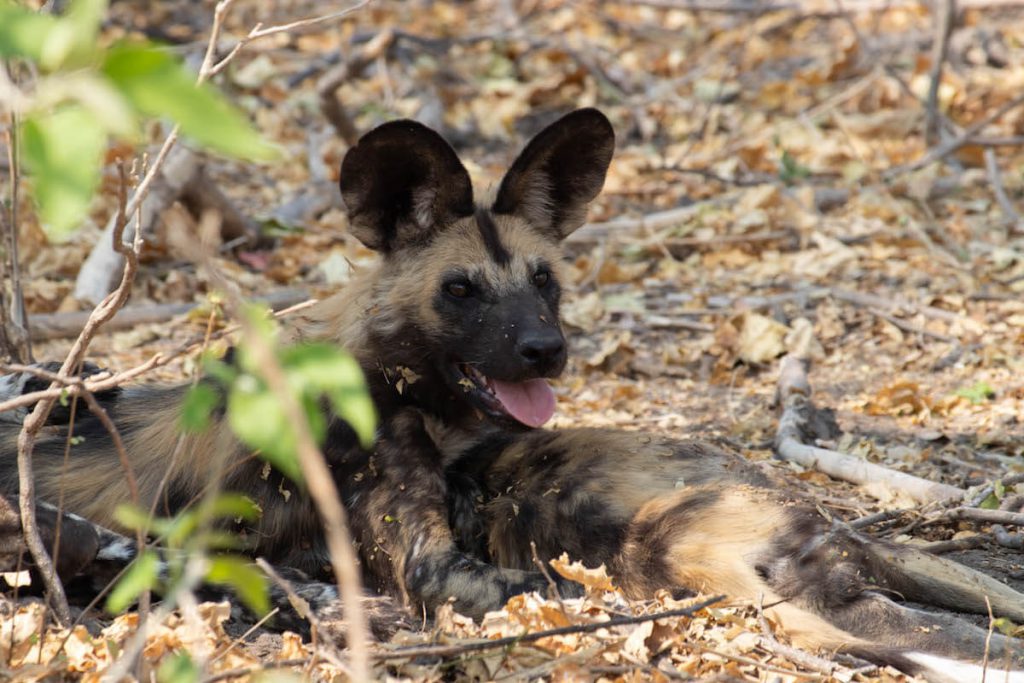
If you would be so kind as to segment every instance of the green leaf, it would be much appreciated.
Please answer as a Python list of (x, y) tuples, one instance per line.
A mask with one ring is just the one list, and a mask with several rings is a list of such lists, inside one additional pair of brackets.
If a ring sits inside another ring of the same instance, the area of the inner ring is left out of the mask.
[(97, 48), (97, 39), (101, 22), (106, 12), (107, 0), (73, 0), (64, 16), (60, 19), (56, 30), (51, 32), (44, 47), (41, 63), (44, 68), (50, 70), (81, 66), (92, 60)]
[(347, 389), (341, 389), (330, 392), (329, 397), (336, 413), (352, 427), (364, 448), (372, 447), (374, 440), (377, 421), (376, 409), (370, 397), (365, 391), (357, 392)]
[(801, 180), (811, 175), (811, 169), (801, 164), (792, 156), (788, 150), (784, 150), (781, 159), (781, 166), (779, 174), (780, 178), (787, 184), (791, 184), (797, 180)]
[(194, 683), (200, 680), (201, 672), (187, 652), (181, 651), (164, 658), (161, 662), (157, 671), (157, 682), (162, 683)]
[(1015, 636), (1016, 626), (1011, 620), (1003, 617), (993, 619), (991, 623), (994, 629), (1007, 636)]
[(969, 387), (958, 389), (954, 394), (968, 400), (973, 404), (980, 404), (995, 397), (995, 391), (986, 381), (982, 380)]
[(287, 371), (290, 380), (298, 380), (303, 389), (309, 388), (324, 391), (342, 387), (360, 389), (365, 389), (365, 381), (361, 368), (352, 356), (334, 346), (316, 343), (291, 346), (283, 350), (280, 355), (282, 364)]
[(983, 509), (994, 510), (998, 509), (1000, 505), (1000, 501), (998, 497), (994, 494), (990, 494), (980, 503), (979, 503), (978, 507)]
[(5, 0), (0, 0), (0, 57), (25, 57), (38, 61), (42, 58), (43, 46), (58, 23), (57, 19), (51, 16), (34, 12)]
[[(326, 393), (336, 414), (347, 422), (356, 433), (362, 445), (368, 448), (373, 442), (377, 419), (374, 405), (368, 393), (361, 368), (352, 356), (333, 346), (322, 344), (309, 344), (290, 347), (281, 352), (281, 360), (290, 382), (306, 395), (312, 393), (314, 398)], [(315, 419), (323, 419), (319, 414)]]
[(206, 514), (206, 519), (214, 519), (223, 518), (236, 519), (240, 518), (247, 521), (254, 521), (261, 516), (262, 510), (252, 499), (245, 495), (234, 493), (225, 493), (220, 495), (214, 500)]
[(212, 583), (231, 586), (246, 605), (255, 613), (261, 616), (269, 612), (269, 601), (266, 578), (256, 567), (241, 557), (229, 555), (221, 555), (211, 559), (206, 580)]
[(49, 237), (57, 239), (65, 238), (85, 218), (100, 178), (100, 166), (106, 146), (105, 130), (90, 112), (78, 105), (68, 105), (50, 113), (33, 115), (26, 119), (22, 127), (22, 140), (25, 163), (31, 173), (36, 200)]
[(207, 383), (199, 383), (189, 389), (184, 398), (181, 406), (180, 425), (185, 432), (192, 433), (198, 433), (204, 431), (208, 428), (213, 413), (221, 402), (221, 394)]
[(242, 113), (230, 105), (222, 95), (208, 85), (197, 86), (194, 75), (185, 68), (168, 52), (139, 43), (123, 43), (109, 50), (102, 67), (103, 72), (140, 112), (153, 116), (167, 116), (180, 125), (183, 133), (205, 146), (229, 155), (256, 160), (270, 160), (277, 156), (276, 149), (261, 138)]
[(209, 550), (244, 550), (252, 546), (248, 539), (239, 534), (228, 531), (212, 529), (214, 530), (201, 530), (190, 537), (188, 547)]
[(245, 444), (259, 451), (261, 456), (290, 478), (298, 482), (302, 481), (301, 471), (296, 456), (296, 435), (284, 416), (277, 398), (250, 376), (243, 376), (236, 381), (229, 394), (227, 408), (228, 422), (234, 432)]
[(126, 140), (133, 141), (140, 139), (140, 128), (137, 113), (131, 104), (106, 78), (92, 70), (80, 69), (70, 72), (60, 72), (39, 80), (34, 95), (33, 109), (37, 111), (49, 110), (66, 102), (74, 102), (89, 110), (105, 131)]
[(217, 358), (210, 356), (203, 357), (202, 365), (205, 373), (227, 386), (232, 384), (238, 376), (238, 370), (232, 365), (230, 365)]
[(168, 520), (157, 518), (151, 519), (148, 511), (129, 503), (122, 503), (114, 509), (114, 518), (120, 526), (128, 529), (150, 531), (158, 535), (163, 535), (167, 530)]
[(121, 579), (113, 588), (106, 602), (106, 610), (113, 614), (121, 613), (134, 602), (143, 591), (151, 589), (156, 585), (159, 565), (157, 555), (151, 551), (144, 551), (129, 568)]

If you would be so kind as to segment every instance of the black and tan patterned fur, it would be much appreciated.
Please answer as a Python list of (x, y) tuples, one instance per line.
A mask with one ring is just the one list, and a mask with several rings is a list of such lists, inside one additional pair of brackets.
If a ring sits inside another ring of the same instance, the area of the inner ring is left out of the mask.
[[(665, 588), (760, 600), (796, 643), (813, 648), (843, 649), (910, 669), (926, 668), (914, 650), (978, 662), (985, 651), (985, 632), (950, 616), (916, 611), (891, 600), (894, 596), (950, 609), (986, 613), (985, 595), (997, 613), (1024, 622), (1024, 597), (985, 575), (908, 548), (874, 541), (822, 516), (813, 506), (788, 495), (742, 458), (704, 443), (622, 431), (529, 429), (516, 422), (466, 382), (459, 368), (474, 367), (484, 376), (512, 382), (560, 375), (566, 360), (558, 314), (563, 265), (559, 242), (583, 223), (587, 205), (600, 191), (615, 144), (608, 119), (595, 110), (579, 110), (561, 119), (530, 141), (487, 204), (477, 203), (467, 172), (446, 142), (427, 128), (408, 120), (385, 124), (365, 136), (343, 161), (340, 184), (352, 235), (382, 254), (381, 263), (294, 323), (293, 340), (326, 341), (346, 348), (362, 365), (382, 421), (373, 450), (360, 449), (349, 426), (333, 420), (323, 449), (352, 522), (368, 588), (400, 599), (417, 613), (454, 597), (456, 609), (477, 617), (517, 593), (547, 588), (531, 557), (531, 540), (543, 560), (566, 552), (590, 565), (605, 564), (628, 595), (643, 597)], [(214, 478), (252, 497), (264, 511), (260, 522), (245, 529), (254, 553), (319, 578), (329, 577), (327, 554), (315, 510), (304, 493), (238, 445), (223, 424), (186, 440), (176, 459), (179, 388), (142, 388), (107, 397), (110, 410), (123, 431), (143, 499), (171, 512), (191, 504)], [(64, 496), (67, 509), (100, 525), (115, 526), (111, 510), (127, 498), (121, 470), (104, 432), (85, 414), (75, 429), (86, 438), (63, 464), (64, 429), (50, 426), (36, 448), (37, 491), (44, 501)], [(0, 428), (0, 480), (8, 493), (15, 490), (13, 419)], [(989, 651), (992, 662), (1024, 664), (1021, 643), (995, 635)]]

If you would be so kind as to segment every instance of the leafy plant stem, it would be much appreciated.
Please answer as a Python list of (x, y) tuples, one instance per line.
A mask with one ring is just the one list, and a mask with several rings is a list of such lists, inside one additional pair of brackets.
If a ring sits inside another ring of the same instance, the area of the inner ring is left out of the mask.
[(225, 296), (225, 304), (241, 325), (243, 337), (263, 380), (280, 402), (283, 411), (296, 436), (296, 448), (299, 464), (310, 495), (324, 523), (325, 535), (347, 622), (347, 641), (351, 657), (352, 679), (358, 681), (369, 680), (368, 629), (365, 615), (362, 609), (359, 572), (346, 512), (342, 505), (330, 471), (316, 442), (304, 411), (290, 387), (283, 369), (267, 339), (244, 312), (241, 297), (208, 257), (199, 254), (200, 260), (212, 282)]

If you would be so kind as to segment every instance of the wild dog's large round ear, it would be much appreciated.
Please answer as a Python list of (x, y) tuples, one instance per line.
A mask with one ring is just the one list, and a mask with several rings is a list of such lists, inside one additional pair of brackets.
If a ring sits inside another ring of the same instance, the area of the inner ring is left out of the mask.
[(585, 222), (587, 206), (601, 190), (614, 150), (614, 130), (605, 115), (592, 107), (574, 111), (547, 127), (530, 141), (502, 180), (492, 209), (495, 213), (518, 215), (535, 227), (561, 240)]
[(424, 241), (437, 231), (460, 217), (472, 215), (474, 211), (472, 186), (468, 173), (449, 144), (436, 132), (415, 121), (399, 120), (381, 125), (363, 136), (347, 153), (341, 165), (340, 189), (349, 220), (350, 232), (369, 248), (386, 252), (404, 246)]

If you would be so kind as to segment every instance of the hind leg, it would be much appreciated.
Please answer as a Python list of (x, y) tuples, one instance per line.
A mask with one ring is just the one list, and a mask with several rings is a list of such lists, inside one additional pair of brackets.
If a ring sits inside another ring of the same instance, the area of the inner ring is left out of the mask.
[[(666, 582), (761, 601), (794, 641), (806, 647), (843, 648), (877, 660), (889, 661), (893, 652), (922, 651), (978, 662), (985, 655), (987, 632), (949, 614), (934, 614), (904, 607), (884, 595), (911, 588), (912, 598), (929, 603), (963, 608), (957, 593), (967, 593), (975, 585), (958, 580), (962, 577), (974, 578), (965, 567), (951, 572), (946, 561), (935, 564), (935, 574), (924, 581), (907, 570), (902, 551), (865, 538), (841, 524), (831, 524), (813, 509), (789, 504), (766, 491), (741, 487), (712, 494), (697, 489), (654, 501), (640, 511), (632, 524), (620, 561), (630, 591), (648, 593)], [(995, 635), (988, 644), (989, 653), (997, 662), (1007, 658), (1019, 666), (1024, 664), (1024, 646), (1015, 640)], [(1008, 601), (1007, 610), (1019, 609), (1024, 597), (1001, 585), (1000, 598)]]

